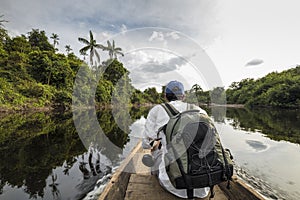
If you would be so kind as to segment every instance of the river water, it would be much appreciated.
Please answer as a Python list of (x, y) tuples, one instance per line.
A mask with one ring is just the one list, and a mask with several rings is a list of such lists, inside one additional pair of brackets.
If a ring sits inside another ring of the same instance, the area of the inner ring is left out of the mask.
[[(117, 167), (135, 145), (141, 136), (148, 109), (133, 109), (120, 114), (110, 110), (100, 111), (96, 114), (98, 122), (105, 136), (114, 144), (115, 148), (109, 148), (108, 143), (99, 141), (102, 136), (94, 135), (89, 135), (89, 139), (82, 135), (82, 130), (78, 131), (78, 123), (71, 113), (30, 113), (0, 115), (0, 200), (45, 199), (96, 199)], [(269, 199), (289, 199), (293, 200), (300, 199), (300, 144), (300, 117), (299, 110), (286, 110), (264, 109), (251, 110), (238, 108), (223, 108), (205, 108), (210, 116), (214, 119), (216, 127), (220, 135), (223, 145), (231, 150), (236, 164), (236, 174)], [(84, 131), (92, 128), (87, 126), (89, 119), (84, 113), (85, 118), (80, 118), (80, 126)]]

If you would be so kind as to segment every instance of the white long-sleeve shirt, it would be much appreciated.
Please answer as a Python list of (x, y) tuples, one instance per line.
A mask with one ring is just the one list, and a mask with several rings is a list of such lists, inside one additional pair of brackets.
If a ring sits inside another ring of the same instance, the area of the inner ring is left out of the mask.
[[(159, 128), (165, 125), (169, 121), (169, 117), (167, 113), (164, 108), (160, 105), (156, 105), (149, 111), (145, 125), (145, 129), (143, 135), (143, 140), (142, 145), (144, 149), (150, 149), (151, 147), (149, 143), (154, 139), (161, 138), (162, 148), (153, 152), (152, 152), (154, 159), (160, 162), (154, 170), (159, 170), (158, 176), (160, 184), (167, 190), (177, 196), (183, 198), (187, 198), (186, 189), (176, 189), (171, 183), (167, 174), (165, 167), (164, 159), (162, 159), (167, 152), (166, 145), (166, 141), (165, 134), (161, 132), (157, 136)], [(185, 111), (189, 109), (198, 109), (200, 113), (207, 114), (204, 110), (197, 106), (185, 103), (181, 101), (177, 100), (178, 101), (174, 101), (168, 102), (172, 105), (180, 112)], [(194, 189), (194, 196), (201, 198), (208, 196), (209, 188), (201, 188), (199, 189)]]

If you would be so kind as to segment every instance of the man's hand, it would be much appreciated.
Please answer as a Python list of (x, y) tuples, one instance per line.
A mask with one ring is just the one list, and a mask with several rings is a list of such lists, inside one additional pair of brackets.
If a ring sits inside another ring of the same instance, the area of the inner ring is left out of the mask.
[(151, 151), (152, 152), (156, 150), (161, 148), (161, 138), (159, 138), (154, 140), (149, 144), (152, 146)]

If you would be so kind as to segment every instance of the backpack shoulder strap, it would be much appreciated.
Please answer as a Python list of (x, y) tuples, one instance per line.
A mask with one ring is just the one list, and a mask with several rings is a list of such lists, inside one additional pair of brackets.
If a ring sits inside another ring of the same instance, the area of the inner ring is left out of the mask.
[(163, 103), (161, 104), (162, 106), (166, 111), (170, 118), (175, 116), (179, 114), (180, 112), (172, 105), (168, 103)]

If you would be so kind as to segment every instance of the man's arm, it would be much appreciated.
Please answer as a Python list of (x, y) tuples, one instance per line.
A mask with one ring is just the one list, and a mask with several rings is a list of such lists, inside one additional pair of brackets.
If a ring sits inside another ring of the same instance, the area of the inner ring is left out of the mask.
[[(143, 135), (143, 142), (142, 144), (143, 148), (148, 149), (150, 149), (154, 144), (156, 147), (156, 143), (160, 144), (160, 140), (158, 137), (158, 130), (168, 122), (169, 118), (169, 117), (164, 108), (160, 105), (157, 105), (151, 109), (147, 117), (147, 119), (145, 125), (145, 129)], [(150, 143), (155, 140), (156, 140), (158, 141), (153, 142), (153, 144)], [(165, 136), (160, 135), (159, 137), (163, 137)]]
[(146, 120), (145, 127), (143, 134), (142, 147), (145, 149), (151, 149), (152, 147), (152, 145), (150, 144), (157, 136), (155, 128), (156, 126), (157, 112), (157, 106), (154, 106), (149, 112)]

